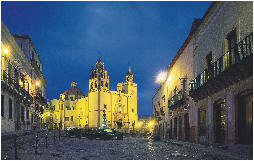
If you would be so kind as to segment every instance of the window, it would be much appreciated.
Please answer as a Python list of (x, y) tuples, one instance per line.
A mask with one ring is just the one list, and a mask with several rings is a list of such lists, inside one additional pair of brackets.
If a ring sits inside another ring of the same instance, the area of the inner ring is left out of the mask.
[(73, 121), (73, 116), (71, 116), (71, 121)]
[(74, 105), (73, 107), (73, 111), (75, 109)]
[(4, 95), (1, 95), (1, 116), (4, 117)]
[(236, 29), (235, 29), (229, 33), (226, 38), (225, 48), (226, 52), (227, 53), (225, 58), (226, 60), (225, 59), (226, 67), (227, 67), (232, 64), (232, 56), (234, 55), (236, 59), (237, 62), (239, 58), (239, 56), (237, 52), (236, 53), (237, 49), (237, 38)]
[(104, 104), (104, 108), (107, 108), (107, 106), (108, 105)]
[(53, 112), (55, 109), (55, 105), (53, 105), (52, 108)]
[(121, 103), (119, 106), (118, 112), (119, 111), (120, 114), (121, 112)]
[(67, 111), (68, 110), (70, 110), (72, 109), (68, 106), (66, 106)]
[(93, 83), (91, 83), (91, 87), (89, 88), (93, 89)]
[(69, 117), (65, 117), (65, 121), (69, 121)]
[(26, 118), (28, 121), (29, 117), (29, 109), (27, 109), (26, 112)]
[(9, 119), (12, 119), (12, 101), (9, 97)]
[(25, 107), (21, 106), (21, 121), (24, 122), (24, 108)]
[(61, 108), (63, 111), (63, 104), (61, 104)]
[(134, 112), (134, 108), (132, 108), (132, 112)]
[(70, 97), (70, 100), (73, 101), (74, 100), (73, 97)]

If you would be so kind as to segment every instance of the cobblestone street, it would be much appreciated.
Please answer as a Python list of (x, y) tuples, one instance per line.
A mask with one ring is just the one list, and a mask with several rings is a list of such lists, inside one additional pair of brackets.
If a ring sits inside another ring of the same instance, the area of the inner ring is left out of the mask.
[[(148, 159), (151, 160), (158, 159), (156, 160), (185, 159), (195, 159), (193, 160), (204, 159), (212, 160), (219, 159), (252, 159), (252, 150), (248, 147), (235, 147), (234, 149), (225, 147), (218, 147), (202, 145), (179, 141), (169, 140), (153, 141), (149, 139), (141, 137), (126, 137), (122, 140), (90, 140), (86, 138), (81, 138), (61, 137), (59, 142), (56, 131), (56, 141), (54, 145), (53, 136), (54, 135), (47, 132), (48, 136), (48, 148), (46, 148), (45, 141), (45, 132), (39, 134), (38, 154), (35, 156), (35, 133), (24, 136), (18, 137), (17, 142), (18, 147), (17, 152), (18, 159), (26, 160), (24, 159), (35, 160), (39, 159), (68, 160), (72, 159), (85, 160), (91, 159), (94, 160), (116, 160), (114, 159), (123, 160), (144, 160)], [(14, 153), (13, 142), (10, 138), (8, 145), (8, 141), (2, 139), (2, 159), (14, 159)]]

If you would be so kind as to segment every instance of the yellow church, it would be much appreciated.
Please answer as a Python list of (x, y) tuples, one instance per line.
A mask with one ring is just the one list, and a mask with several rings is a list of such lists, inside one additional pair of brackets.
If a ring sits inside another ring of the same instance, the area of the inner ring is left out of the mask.
[(60, 99), (55, 99), (51, 100), (51, 102), (53, 113), (53, 119), (54, 123), (58, 125), (62, 129), (73, 127), (80, 128), (94, 128), (101, 127), (103, 123), (110, 128), (127, 130), (134, 129), (137, 124), (138, 120), (137, 107), (137, 84), (133, 82), (133, 75), (130, 68), (126, 75), (126, 81), (122, 83), (117, 83), (117, 91), (111, 91), (109, 88), (110, 78), (109, 80), (108, 71), (104, 67), (104, 63), (100, 59), (96, 61), (94, 69), (92, 69), (91, 74), (89, 81), (89, 92), (87, 97), (78, 87), (76, 82), (71, 82), (71, 88), (67, 89), (64, 93), (60, 95)]

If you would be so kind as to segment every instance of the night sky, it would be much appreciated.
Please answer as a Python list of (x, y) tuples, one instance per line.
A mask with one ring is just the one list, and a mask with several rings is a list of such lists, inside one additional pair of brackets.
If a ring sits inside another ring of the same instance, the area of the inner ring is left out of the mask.
[(152, 98), (155, 93), (155, 88), (159, 86), (155, 82), (156, 76), (161, 70), (165, 70), (172, 60), (188, 35), (194, 18), (201, 18), (209, 6), (211, 2), (127, 2), (31, 2), (2, 2), (2, 19), (9, 29), (11, 33), (26, 34), (30, 36), (36, 49), (39, 54), (43, 64), (43, 72), (47, 82), (47, 98), (51, 99), (55, 98), (59, 99), (60, 94), (69, 88), (72, 80), (78, 82), (77, 86), (87, 95), (88, 89), (89, 76), (96, 61), (100, 56), (104, 63), (110, 78), (110, 90), (116, 90), (117, 83), (126, 81), (124, 80), (130, 64), (134, 76), (134, 80), (138, 85), (138, 115), (152, 115)]

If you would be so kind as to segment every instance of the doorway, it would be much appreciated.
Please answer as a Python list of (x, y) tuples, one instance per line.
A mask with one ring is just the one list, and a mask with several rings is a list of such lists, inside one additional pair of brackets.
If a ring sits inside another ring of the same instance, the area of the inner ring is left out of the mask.
[(182, 140), (182, 118), (183, 117), (179, 116), (179, 138), (178, 136), (179, 140)]
[(214, 132), (215, 142), (218, 143), (225, 144), (226, 127), (226, 107), (225, 100), (221, 100), (217, 102), (216, 102), (214, 106)]
[(170, 123), (169, 136), (170, 139), (172, 139), (172, 127), (173, 129), (172, 124), (172, 120), (171, 118)]
[(189, 123), (189, 115), (187, 112), (184, 116), (184, 123), (185, 137), (185, 141), (189, 141), (190, 128)]
[(177, 139), (177, 117), (175, 117), (174, 120), (174, 138)]
[(238, 98), (238, 137), (238, 143), (243, 144), (253, 144), (253, 97), (252, 93), (248, 93), (250, 94), (239, 95)]

